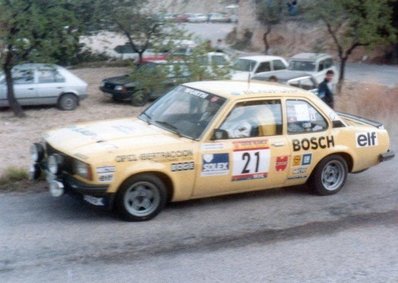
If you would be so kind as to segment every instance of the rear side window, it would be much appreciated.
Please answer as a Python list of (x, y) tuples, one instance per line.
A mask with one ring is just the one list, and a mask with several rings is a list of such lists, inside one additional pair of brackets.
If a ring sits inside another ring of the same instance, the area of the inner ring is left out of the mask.
[(270, 62), (263, 62), (262, 64), (261, 62), (256, 71), (256, 73), (264, 72), (268, 72), (272, 70), (271, 69)]
[(287, 110), (287, 125), (288, 133), (291, 134), (305, 133), (314, 132), (318, 132), (326, 130), (328, 126), (327, 122), (323, 116), (311, 105), (307, 102), (303, 100), (287, 100), (286, 104)]
[(286, 69), (286, 67), (284, 63), (280, 60), (274, 60), (273, 62), (273, 66), (274, 70), (282, 70)]

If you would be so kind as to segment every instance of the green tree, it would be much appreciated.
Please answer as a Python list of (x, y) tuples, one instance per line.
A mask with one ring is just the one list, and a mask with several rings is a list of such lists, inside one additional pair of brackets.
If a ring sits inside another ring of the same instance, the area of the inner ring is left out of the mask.
[(256, 0), (256, 7), (257, 19), (265, 28), (263, 35), (263, 40), (265, 49), (264, 50), (265, 54), (268, 54), (270, 49), (269, 36), (271, 34), (273, 26), (281, 21), (283, 14), (283, 0)]
[(52, 62), (56, 56), (67, 56), (76, 52), (78, 34), (76, 28), (78, 24), (73, 12), (69, 7), (68, 1), (52, 0), (0, 0), (0, 62), (5, 75), (5, 79), (7, 86), (7, 97), (10, 107), (16, 116), (21, 117), (25, 116), (24, 112), (15, 97), (12, 74), (12, 67), (19, 63), (31, 61), (35, 61)]
[(131, 47), (131, 49), (139, 55), (139, 63), (142, 63), (143, 54), (154, 41), (163, 38), (164, 31), (163, 26), (163, 22), (146, 7), (147, 1), (145, 0), (104, 0), (90, 1), (86, 0), (82, 2), (85, 9), (82, 11), (87, 11), (91, 4), (91, 18), (86, 12), (82, 13), (85, 17), (85, 22), (89, 25), (89, 29), (103, 29), (118, 32), (122, 34), (126, 37), (128, 43)]
[(392, 25), (392, 15), (390, 5), (390, 0), (330, 0), (318, 3), (314, 6), (310, 14), (317, 19), (323, 21), (332, 40), (336, 48), (340, 63), (338, 83), (338, 92), (340, 92), (345, 78), (345, 69), (347, 61), (352, 54), (354, 50), (361, 46), (371, 48), (377, 45), (392, 42), (396, 40), (396, 36), (394, 28)]

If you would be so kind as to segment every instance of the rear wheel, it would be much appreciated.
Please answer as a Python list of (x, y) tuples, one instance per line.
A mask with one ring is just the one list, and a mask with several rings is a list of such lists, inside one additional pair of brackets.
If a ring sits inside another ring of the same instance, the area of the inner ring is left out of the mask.
[(167, 191), (164, 184), (157, 176), (150, 174), (143, 174), (141, 175), (134, 176), (123, 183), (117, 196), (116, 203), (119, 214), (122, 219), (129, 221), (142, 221), (149, 220), (156, 216), (165, 206), (167, 199)]
[(78, 104), (78, 99), (74, 94), (68, 93), (67, 94), (63, 94), (60, 98), (58, 102), (58, 106), (61, 110), (65, 110), (68, 111), (76, 109), (76, 108)]
[(131, 100), (131, 104), (134, 106), (143, 106), (148, 102), (149, 98), (149, 91), (145, 89), (140, 89), (132, 94)]
[(338, 155), (332, 155), (325, 158), (318, 164), (313, 173), (310, 179), (310, 186), (312, 190), (316, 193), (320, 195), (331, 195), (336, 193), (340, 191), (344, 185), (347, 177), (348, 172), (348, 168), (346, 160), (342, 157)]

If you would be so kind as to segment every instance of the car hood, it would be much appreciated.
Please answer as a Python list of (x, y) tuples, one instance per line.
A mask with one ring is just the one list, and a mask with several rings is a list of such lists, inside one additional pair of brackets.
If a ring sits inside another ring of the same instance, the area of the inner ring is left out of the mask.
[(233, 71), (231, 76), (231, 80), (248, 80), (249, 78), (249, 76), (250, 72), (244, 71)]
[(65, 153), (69, 155), (84, 159), (88, 159), (92, 156), (97, 156), (102, 153), (138, 152), (145, 148), (159, 148), (159, 145), (165, 146), (178, 143), (181, 143), (181, 139), (176, 135), (153, 125), (149, 125), (145, 122), (134, 118), (133, 119), (108, 120), (97, 122), (73, 125), (63, 128), (50, 131), (44, 135), (45, 141), (58, 151)]

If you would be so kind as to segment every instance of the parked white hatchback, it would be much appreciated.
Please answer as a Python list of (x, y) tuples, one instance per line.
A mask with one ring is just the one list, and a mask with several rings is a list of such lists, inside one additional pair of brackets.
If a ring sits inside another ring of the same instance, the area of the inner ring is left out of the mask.
[(247, 80), (255, 74), (260, 73), (281, 70), (287, 69), (288, 63), (284, 58), (277, 56), (259, 55), (254, 56), (247, 56), (238, 58), (233, 65), (232, 69), (232, 73), (231, 80)]
[(289, 70), (300, 71), (308, 73), (312, 75), (316, 80), (319, 85), (324, 79), (327, 71), (332, 70), (335, 74), (333, 81), (333, 83), (337, 83), (338, 77), (338, 72), (337, 68), (334, 63), (333, 56), (323, 53), (300, 53), (290, 58), (289, 63)]
[[(81, 100), (87, 97), (87, 83), (82, 80), (64, 68), (53, 64), (23, 64), (15, 66), (12, 70), (12, 73), (15, 96), (18, 102), (22, 105), (56, 105), (62, 110), (74, 110), (78, 105)], [(5, 107), (9, 106), (7, 95), (7, 87), (4, 73), (0, 72), (0, 107)]]

